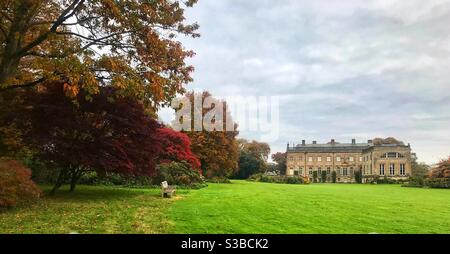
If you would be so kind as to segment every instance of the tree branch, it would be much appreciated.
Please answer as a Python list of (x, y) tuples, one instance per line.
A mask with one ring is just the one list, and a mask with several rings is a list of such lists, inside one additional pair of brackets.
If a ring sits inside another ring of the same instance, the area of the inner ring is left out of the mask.
[(39, 79), (34, 81), (22, 84), (18, 84), (2, 88), (0, 88), (0, 92), (19, 88), (25, 88), (34, 86), (40, 83), (41, 83), (47, 79), (48, 78), (43, 77)]
[(17, 56), (24, 56), (27, 52), (47, 39), (47, 38), (51, 33), (55, 33), (57, 29), (62, 23), (75, 14), (77, 9), (83, 4), (85, 0), (76, 0), (64, 10), (52, 26), (49, 31), (46, 32), (37, 37), (36, 39), (25, 46), (16, 53)]

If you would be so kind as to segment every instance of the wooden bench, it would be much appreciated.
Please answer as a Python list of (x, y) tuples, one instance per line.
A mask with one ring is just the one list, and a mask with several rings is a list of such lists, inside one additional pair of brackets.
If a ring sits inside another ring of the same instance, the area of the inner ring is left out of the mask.
[(176, 188), (175, 186), (170, 186), (167, 181), (163, 181), (161, 184), (161, 197), (167, 196), (168, 197), (172, 197), (174, 194), (175, 196)]

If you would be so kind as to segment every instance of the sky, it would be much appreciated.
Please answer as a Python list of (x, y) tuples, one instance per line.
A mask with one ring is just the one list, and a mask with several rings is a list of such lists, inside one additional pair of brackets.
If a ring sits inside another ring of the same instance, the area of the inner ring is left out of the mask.
[[(195, 67), (194, 81), (185, 88), (197, 91), (208, 90), (215, 96), (279, 96), (279, 138), (269, 142), (272, 152), (285, 152), (287, 142), (299, 144), (304, 138), (309, 143), (313, 141), (326, 142), (333, 138), (338, 142), (350, 142), (353, 137), (362, 142), (378, 137), (395, 137), (411, 145), (413, 152), (417, 153), (420, 162), (434, 163), (450, 155), (450, 0), (400, 0), (378, 1), (272, 0), (199, 0), (198, 4), (186, 11), (188, 20), (199, 22), (201, 38), (180, 38), (185, 47), (196, 51), (196, 56), (188, 61)], [(265, 142), (256, 131), (241, 131), (239, 137)], [(160, 115), (162, 120), (169, 121), (173, 114), (164, 109)]]

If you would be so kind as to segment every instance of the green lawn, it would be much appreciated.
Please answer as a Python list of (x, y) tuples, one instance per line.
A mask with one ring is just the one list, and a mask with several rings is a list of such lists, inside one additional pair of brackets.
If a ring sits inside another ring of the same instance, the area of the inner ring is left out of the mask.
[(182, 189), (177, 197), (172, 199), (160, 199), (158, 189), (129, 189), (123, 188), (79, 186), (75, 193), (70, 194), (63, 190), (55, 197), (46, 197), (30, 208), (19, 208), (0, 213), (0, 233), (67, 233), (71, 232), (86, 233), (373, 233), (450, 233), (450, 190), (406, 188), (395, 185), (318, 184), (304, 185), (289, 185), (233, 181), (233, 184), (211, 184), (205, 189), (187, 191)]
[[(171, 223), (165, 212), (171, 203), (175, 202), (179, 198), (169, 199), (162, 199), (159, 195), (159, 189), (138, 189), (86, 186), (77, 186), (75, 193), (69, 193), (63, 188), (53, 197), (45, 197), (31, 207), (25, 208), (17, 208), (0, 214), (0, 233), (125, 233), (167, 233)], [(42, 188), (48, 191), (49, 187)]]

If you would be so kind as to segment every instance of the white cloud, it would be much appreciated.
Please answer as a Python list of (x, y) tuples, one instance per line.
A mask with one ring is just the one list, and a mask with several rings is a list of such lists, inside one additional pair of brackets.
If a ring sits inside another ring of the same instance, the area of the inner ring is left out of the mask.
[[(303, 139), (326, 141), (333, 137), (349, 140), (354, 136), (363, 140), (379, 136), (396, 136), (411, 144), (421, 160), (432, 162), (449, 154), (450, 130), (450, 94), (448, 90), (450, 86), (450, 25), (450, 0), (348, 0), (344, 1), (326, 0), (287, 0), (279, 1), (265, 0), (251, 1), (245, 0), (211, 1), (204, 0), (187, 12), (190, 20), (200, 22), (202, 38), (183, 40), (185, 47), (194, 49), (198, 55), (191, 62), (196, 68), (193, 84), (187, 89), (207, 89), (217, 96), (238, 95), (280, 95), (280, 141), (271, 143), (272, 151), (283, 151), (288, 141), (299, 141)], [(258, 134), (241, 132), (241, 137), (256, 138)]]

